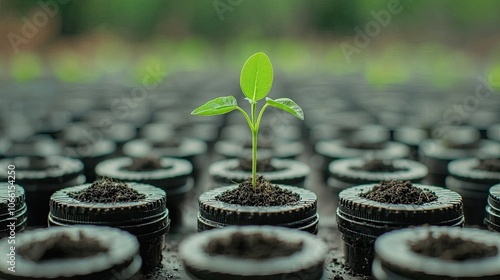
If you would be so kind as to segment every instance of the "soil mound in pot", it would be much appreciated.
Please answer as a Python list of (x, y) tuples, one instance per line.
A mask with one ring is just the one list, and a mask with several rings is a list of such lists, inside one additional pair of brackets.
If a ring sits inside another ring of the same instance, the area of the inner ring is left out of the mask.
[(252, 180), (250, 178), (239, 184), (237, 188), (227, 191), (226, 191), (215, 197), (218, 200), (223, 202), (245, 206), (279, 206), (292, 205), (298, 202), (300, 198), (299, 195), (288, 190), (283, 189), (276, 185), (271, 184), (270, 181), (266, 180), (263, 176), (259, 175), (256, 180), (257, 184), (255, 191), (252, 186)]
[(220, 238), (211, 240), (207, 245), (205, 249), (209, 255), (224, 255), (232, 257), (248, 259), (255, 259), (262, 260), (289, 256), (301, 250), (303, 246), (302, 242), (293, 243), (289, 242), (284, 242), (274, 236), (266, 236), (262, 233), (244, 234), (240, 232), (236, 232), (228, 238)]
[(476, 168), (478, 170), (486, 171), (491, 172), (500, 172), (500, 158), (496, 158), (498, 159), (490, 159), (482, 160)]
[(130, 202), (134, 202), (139, 201), (145, 198), (145, 195), (138, 192), (123, 182), (119, 182), (108, 178), (105, 178), (99, 181), (96, 181), (86, 188), (78, 192), (68, 193), (68, 196), (74, 199), (78, 200), (82, 202), (99, 203), (109, 203)]
[(19, 254), (25, 258), (37, 263), (57, 259), (69, 259), (84, 258), (96, 255), (100, 253), (106, 253), (108, 250), (101, 245), (98, 240), (82, 235), (80, 236), (80, 240), (76, 243), (69, 235), (62, 233), (53, 236), (43, 241), (33, 242), (19, 248)]
[(133, 158), (132, 163), (128, 166), (124, 167), (125, 170), (130, 171), (151, 171), (160, 169), (164, 169), (165, 168), (161, 165), (161, 161), (160, 158), (154, 157), (140, 157), (138, 158)]
[(373, 172), (394, 172), (402, 170), (403, 169), (397, 168), (395, 167), (390, 160), (384, 160), (374, 159), (376, 160), (372, 160), (365, 162), (362, 166), (354, 168), (353, 169), (355, 170)]
[[(271, 172), (280, 170), (272, 165), (271, 162), (271, 158), (265, 158), (267, 159), (258, 160), (257, 163), (257, 172)], [(251, 172), (252, 170), (252, 159), (242, 158), (239, 160), (239, 164), (236, 169), (237, 170), (242, 171), (246, 171)]]
[(379, 185), (375, 185), (372, 189), (367, 192), (359, 194), (361, 197), (382, 203), (401, 204), (409, 204), (420, 205), (431, 202), (436, 201), (437, 197), (434, 192), (427, 190), (423, 190), (416, 187), (409, 181), (385, 180), (387, 181), (381, 181)]
[(463, 261), (492, 257), (498, 255), (498, 248), (495, 246), (464, 239), (456, 237), (452, 237), (446, 234), (435, 236), (430, 234), (427, 238), (412, 244), (411, 249), (415, 252), (427, 256), (446, 260)]

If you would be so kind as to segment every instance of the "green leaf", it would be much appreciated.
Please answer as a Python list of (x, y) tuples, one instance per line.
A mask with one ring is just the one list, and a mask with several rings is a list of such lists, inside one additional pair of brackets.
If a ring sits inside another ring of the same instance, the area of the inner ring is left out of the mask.
[(267, 55), (262, 52), (258, 52), (251, 56), (245, 63), (241, 72), (240, 79), (240, 86), (245, 96), (255, 102), (264, 98), (269, 92), (272, 86), (273, 78), (273, 70), (271, 62)]
[(293, 115), (302, 120), (304, 120), (304, 116), (303, 111), (294, 101), (288, 98), (279, 98), (274, 100), (270, 98), (266, 98), (266, 101), (269, 105), (274, 107), (285, 111)]
[(237, 102), (234, 96), (227, 96), (225, 97), (219, 97), (214, 99), (195, 109), (191, 114), (193, 115), (208, 116), (225, 114), (232, 111), (237, 108)]

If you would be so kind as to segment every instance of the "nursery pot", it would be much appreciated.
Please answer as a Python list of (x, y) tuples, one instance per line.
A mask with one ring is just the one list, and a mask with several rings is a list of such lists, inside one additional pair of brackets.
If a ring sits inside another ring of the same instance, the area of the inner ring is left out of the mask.
[(0, 189), (2, 190), (0, 194), (0, 238), (13, 236), (15, 237), (17, 233), (24, 231), (27, 223), (27, 208), (25, 200), (25, 192), (23, 188), (16, 184), (4, 183), (0, 183)]
[(445, 145), (443, 141), (435, 140), (425, 140), (420, 146), (419, 151), (420, 161), (428, 167), (429, 171), (428, 177), (424, 181), (425, 183), (433, 185), (442, 186), (446, 186), (446, 177), (449, 175), (447, 165), (454, 160), (475, 157), (493, 157), (500, 156), (500, 144), (494, 142), (489, 140), (480, 140), (475, 144), (465, 145), (465, 148), (460, 146), (451, 148)]
[(328, 168), (330, 163), (336, 160), (350, 158), (360, 158), (369, 155), (373, 158), (380, 159), (400, 159), (409, 157), (410, 151), (406, 145), (400, 143), (387, 141), (388, 142), (374, 143), (366, 143), (360, 142), (358, 147), (350, 146), (350, 142), (346, 140), (324, 140), (317, 143), (315, 147), (316, 152), (324, 158), (322, 169), (323, 175), (328, 176)]
[(320, 239), (310, 234), (295, 230), (277, 227), (265, 226), (247, 226), (245, 227), (229, 227), (196, 234), (185, 239), (179, 246), (179, 254), (187, 273), (191, 279), (204, 280), (221, 280), (252, 279), (275, 280), (291, 279), (312, 280), (322, 279), (324, 262), (327, 252), (327, 245)]
[[(297, 141), (279, 141), (271, 147), (258, 147), (260, 151), (267, 149), (271, 150), (274, 158), (285, 159), (293, 159), (301, 155), (304, 151), (304, 146), (301, 142)], [(251, 152), (251, 147), (245, 147), (244, 143), (240, 140), (236, 139), (227, 139), (225, 140), (220, 140), (215, 143), (214, 148), (216, 153), (223, 156), (228, 159), (240, 157), (241, 153), (246, 151)]]
[(500, 171), (496, 172), (476, 169), (480, 165), (480, 161), (476, 159), (462, 159), (453, 161), (448, 165), (449, 175), (446, 179), (446, 187), (460, 194), (463, 198), (465, 219), (466, 225), (484, 226), (485, 208), (487, 204), (489, 189), (494, 185), (500, 183)]
[(484, 223), (490, 231), (500, 232), (500, 183), (491, 187), (489, 191), (489, 195), (487, 200), (486, 213), (486, 217)]
[[(52, 193), (65, 187), (81, 184), (85, 182), (85, 177), (83, 174), (83, 164), (79, 160), (71, 158), (56, 156), (49, 156), (47, 157), (19, 157), (0, 160), (0, 166), (6, 170), (8, 165), (12, 165), (16, 166), (16, 182), (22, 185), (26, 194), (26, 198), (28, 222), (29, 226), (45, 226), (47, 223), (47, 216), (49, 212), (49, 201)], [(4, 176), (7, 181), (7, 172)]]
[(127, 184), (139, 193), (145, 195), (144, 199), (134, 202), (100, 203), (80, 201), (70, 197), (68, 193), (74, 193), (85, 189), (91, 185), (87, 184), (66, 188), (58, 191), (53, 194), (50, 200), (50, 213), (48, 219), (49, 226), (97, 225), (114, 227), (128, 232), (134, 235), (138, 239), (140, 246), (140, 254), (142, 258), (142, 271), (148, 271), (159, 265), (162, 259), (162, 251), (164, 247), (164, 242), (165, 236), (169, 229), (170, 222), (168, 216), (169, 213), (166, 207), (166, 195), (164, 191), (156, 187), (150, 185), (135, 183)]
[(292, 205), (278, 206), (245, 206), (223, 202), (216, 199), (216, 197), (226, 191), (232, 190), (238, 187), (238, 185), (229, 185), (231, 186), (220, 187), (206, 192), (201, 195), (198, 200), (199, 207), (198, 218), (198, 231), (203, 231), (216, 228), (222, 228), (228, 226), (259, 225), (268, 225), (292, 228), (316, 234), (318, 231), (319, 216), (317, 212), (317, 197), (312, 191), (297, 187), (283, 185), (279, 185), (282, 189), (291, 191), (299, 195), (299, 199), (297, 203)]
[[(469, 228), (435, 227), (436, 226), (411, 228), (390, 232), (377, 239), (375, 246), (376, 257), (373, 263), (373, 277), (377, 280), (433, 280), (452, 279), (456, 280), (481, 279), (487, 280), (500, 279), (500, 255), (497, 251), (500, 247), (500, 238), (498, 234), (479, 229)], [(455, 246), (446, 244), (442, 238), (450, 238), (454, 239)], [(441, 243), (429, 242), (429, 233), (435, 238), (440, 238)], [(437, 255), (430, 256), (421, 252), (422, 249), (430, 251)], [(441, 251), (446, 251), (446, 255), (440, 255)], [(419, 250), (415, 250), (415, 245), (419, 246)], [(434, 248), (425, 248), (432, 245)]]
[[(327, 181), (328, 185), (334, 192), (336, 196), (343, 190), (353, 186), (371, 183), (377, 183), (384, 180), (394, 180), (409, 181), (413, 183), (420, 183), (428, 173), (427, 168), (421, 163), (405, 159), (398, 159), (378, 162), (372, 161), (370, 162), (364, 159), (358, 158), (354, 158), (350, 159), (340, 159), (330, 163), (329, 168), (330, 176)], [(381, 170), (371, 170), (366, 166), (366, 162), (373, 164), (381, 164), (384, 166), (373, 166), (373, 168), (381, 168)], [(390, 171), (382, 170), (388, 168), (393, 169)], [(363, 167), (368, 170), (362, 170)]]
[[(305, 164), (299, 161), (295, 160), (271, 159), (270, 164), (271, 168), (275, 170), (259, 172), (261, 174), (274, 184), (292, 185), (294, 186), (303, 187), (306, 179), (310, 172), (310, 168)], [(222, 186), (234, 183), (240, 183), (251, 176), (251, 170), (243, 170), (239, 169), (240, 161), (239, 159), (229, 159), (215, 162), (209, 167), (209, 172), (212, 178), (217, 185)]]
[[(149, 170), (128, 170), (134, 163), (134, 159), (125, 157), (106, 160), (97, 165), (96, 172), (99, 178), (106, 177), (125, 182), (134, 182), (152, 185), (166, 191), (167, 199), (166, 205), (169, 211), (170, 225), (171, 229), (176, 228), (181, 225), (182, 217), (181, 204), (184, 200), (186, 196), (193, 188), (194, 183), (191, 177), (192, 169), (192, 165), (186, 160), (171, 158), (164, 158), (158, 159), (159, 166)], [(137, 159), (145, 161), (146, 159)]]
[[(38, 229), (16, 235), (15, 268), (13, 272), (8, 254), (0, 254), (0, 278), (7, 280), (47, 280), (62, 279), (87, 280), (104, 279), (127, 280), (139, 280), (143, 278), (140, 272), (141, 264), (141, 259), (139, 255), (139, 246), (135, 237), (123, 231), (107, 227), (85, 226), (77, 226), (70, 228), (61, 227)], [(0, 242), (0, 251), (9, 253), (11, 245), (6, 242)]]
[(206, 143), (201, 140), (193, 138), (183, 138), (179, 139), (179, 143), (177, 143), (173, 146), (163, 146), (164, 143), (155, 141), (145, 138), (131, 140), (123, 146), (123, 152), (126, 156), (133, 157), (142, 157), (154, 155), (160, 157), (170, 157), (188, 160), (192, 164), (193, 168), (192, 176), (197, 180), (199, 176), (201, 166), (203, 165), (203, 157), (207, 152), (208, 148)]
[(394, 204), (377, 202), (363, 197), (359, 194), (372, 190), (374, 184), (368, 184), (349, 188), (339, 193), (339, 205), (336, 212), (339, 232), (340, 230), (344, 244), (344, 252), (346, 264), (356, 272), (369, 275), (373, 259), (373, 245), (377, 237), (387, 232), (398, 229), (425, 224), (445, 226), (463, 226), (464, 222), (462, 203), (460, 195), (452, 191), (438, 187), (415, 184), (413, 186), (423, 190), (433, 191), (438, 198), (434, 201), (420, 205), (412, 204)]

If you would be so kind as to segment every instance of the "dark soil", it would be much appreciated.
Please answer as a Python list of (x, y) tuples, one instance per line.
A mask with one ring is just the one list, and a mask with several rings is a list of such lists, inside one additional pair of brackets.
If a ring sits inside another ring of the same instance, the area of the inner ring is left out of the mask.
[(385, 148), (386, 143), (384, 142), (367, 142), (356, 140), (358, 141), (349, 141), (345, 143), (345, 146), (348, 148), (354, 149), (369, 150), (377, 150)]
[(145, 198), (146, 196), (138, 192), (123, 182), (119, 182), (108, 178), (105, 178), (99, 181), (96, 181), (86, 188), (80, 191), (76, 192), (68, 193), (68, 196), (81, 202), (100, 203), (134, 202), (139, 201)]
[(226, 255), (232, 257), (250, 259), (268, 259), (289, 256), (301, 250), (303, 246), (302, 242), (296, 243), (285, 242), (275, 237), (270, 236), (266, 236), (260, 233), (250, 234), (236, 233), (227, 238), (222, 238), (211, 240), (205, 249), (206, 252), (211, 255)]
[(401, 171), (402, 169), (394, 167), (391, 160), (383, 160), (373, 159), (375, 160), (366, 161), (362, 166), (358, 167), (353, 167), (352, 169), (354, 170), (363, 171), (374, 172), (374, 173), (381, 172), (379, 173), (386, 172), (392, 172)]
[(28, 166), (22, 167), (24, 166), (20, 166), (17, 170), (28, 171), (46, 171), (50, 169), (55, 169), (59, 167), (56, 165), (54, 165), (47, 161), (47, 158), (46, 158), (42, 156), (32, 156), (34, 157), (29, 157), (29, 161)]
[(444, 146), (451, 149), (474, 149), (478, 147), (479, 142), (475, 140), (469, 140), (460, 142), (456, 140), (451, 140), (445, 139), (444, 142)]
[[(280, 170), (282, 169), (275, 168), (271, 163), (271, 158), (265, 158), (267, 159), (257, 160), (257, 172), (271, 172)], [(246, 171), (251, 172), (252, 168), (252, 159), (245, 158), (241, 158), (239, 161), (239, 166), (235, 169), (241, 171)]]
[(153, 147), (158, 148), (172, 148), (179, 147), (180, 145), (180, 140), (178, 139), (172, 138), (174, 139), (167, 139), (163, 141), (154, 142), (153, 145)]
[(151, 171), (161, 169), (166, 169), (161, 165), (161, 161), (160, 158), (156, 157), (142, 157), (138, 158), (133, 158), (133, 160), (132, 164), (123, 168), (124, 170), (131, 171)]
[(500, 172), (500, 159), (488, 159), (480, 161), (480, 163), (475, 169), (484, 171), (493, 172)]
[(276, 185), (273, 185), (260, 174), (257, 178), (257, 186), (255, 190), (252, 188), (251, 177), (238, 185), (238, 187), (232, 190), (226, 191), (215, 197), (218, 200), (223, 202), (245, 206), (279, 206), (292, 205), (298, 202), (300, 198), (299, 195), (288, 190), (283, 189)]
[[(262, 149), (272, 149), (273, 147), (272, 142), (270, 141), (262, 140), (261, 141), (259, 137), (259, 139), (257, 142), (257, 148)], [(246, 149), (251, 149), (252, 147), (252, 142), (250, 141), (251, 142), (246, 142), (243, 144), (243, 148)]]
[(364, 198), (383, 203), (398, 204), (411, 204), (420, 205), (438, 200), (434, 192), (427, 190), (423, 190), (412, 185), (410, 181), (385, 180), (387, 181), (381, 181), (379, 185), (375, 185), (370, 191), (364, 193), (360, 193), (360, 196)]
[(106, 253), (107, 249), (101, 246), (101, 245), (97, 240), (81, 235), (80, 236), (77, 242), (65, 234), (58, 234), (46, 240), (32, 243), (19, 247), (18, 251), (21, 256), (34, 262), (42, 262), (57, 259), (70, 259), (83, 258), (95, 255), (99, 253)]
[(348, 265), (346, 265), (340, 260), (336, 258), (331, 259), (331, 263), (342, 270), (341, 272), (333, 271), (331, 272), (334, 272), (333, 276), (333, 280), (343, 280), (352, 279), (352, 277), (358, 277), (363, 280), (372, 280), (372, 277), (354, 272)]
[(430, 234), (427, 238), (414, 243), (410, 248), (416, 253), (435, 258), (438, 258), (446, 260), (463, 261), (492, 257), (498, 255), (498, 248), (494, 246), (454, 237), (445, 234), (437, 237)]

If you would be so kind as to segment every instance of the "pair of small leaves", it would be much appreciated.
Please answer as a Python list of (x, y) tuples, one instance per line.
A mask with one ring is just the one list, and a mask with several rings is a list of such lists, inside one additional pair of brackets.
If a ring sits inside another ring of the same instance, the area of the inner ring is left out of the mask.
[[(227, 96), (225, 97), (219, 97), (208, 102), (194, 110), (191, 114), (195, 115), (208, 116), (225, 114), (234, 110), (237, 109), (238, 105), (235, 97), (231, 96)], [(270, 98), (266, 98), (266, 103), (271, 106), (285, 111), (293, 115), (302, 120), (304, 119), (303, 110), (292, 100), (288, 98), (279, 98), (274, 100)]]

